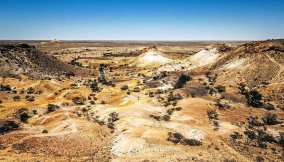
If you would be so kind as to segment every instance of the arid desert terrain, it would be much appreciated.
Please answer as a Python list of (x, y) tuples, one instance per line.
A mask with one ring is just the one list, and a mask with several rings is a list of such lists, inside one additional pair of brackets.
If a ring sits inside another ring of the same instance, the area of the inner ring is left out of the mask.
[(207, 162), (279, 162), (284, 161), (284, 40), (218, 42), (214, 41), (186, 42), (98, 41), (55, 41), (0, 41), (0, 161), (11, 162), (17, 161), (36, 162), (63, 162), (68, 161), (77, 162), (109, 162), (186, 162), (190, 161)]

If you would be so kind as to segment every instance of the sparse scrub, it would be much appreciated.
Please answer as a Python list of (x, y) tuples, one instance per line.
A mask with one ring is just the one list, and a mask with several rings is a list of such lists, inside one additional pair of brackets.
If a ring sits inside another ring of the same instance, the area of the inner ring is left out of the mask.
[(278, 118), (277, 120), (277, 115), (276, 114), (268, 113), (266, 114), (262, 117), (262, 120), (265, 124), (270, 125), (274, 125), (279, 123)]
[(215, 74), (207, 73), (206, 76), (207, 77), (209, 82), (211, 83), (209, 84), (212, 84), (216, 81), (217, 77), (217, 75)]
[(227, 92), (226, 91), (226, 87), (224, 86), (218, 85), (220, 86), (217, 86), (215, 87), (219, 93)]
[(257, 126), (261, 126), (264, 124), (262, 123), (258, 120), (258, 117), (256, 117), (250, 116), (248, 119), (248, 127), (251, 128), (255, 127), (255, 126), (259, 127)]
[(27, 95), (26, 98), (27, 101), (31, 102), (35, 101), (35, 96), (33, 96)]
[(47, 111), (47, 113), (53, 112), (60, 108), (58, 105), (52, 104), (48, 104)]
[(189, 75), (183, 74), (182, 74), (177, 81), (174, 87), (176, 89), (183, 88), (186, 83), (187, 82), (191, 80), (192, 79)]
[(135, 87), (133, 90), (133, 92), (140, 92), (140, 90), (141, 92), (140, 87)]
[(194, 139), (189, 139), (185, 138), (182, 134), (175, 132), (170, 132), (169, 131), (167, 140), (175, 144), (179, 144), (193, 146), (198, 146), (202, 145), (202, 142), (198, 140)]
[(244, 131), (244, 134), (249, 138), (247, 139), (253, 140), (257, 138), (257, 136), (255, 132), (252, 130), (248, 129)]
[(180, 107), (174, 107), (176, 108), (171, 108), (167, 110), (167, 114), (169, 115), (172, 115), (173, 113), (173, 112), (177, 111), (181, 111), (183, 109)]
[(219, 130), (220, 126), (218, 120), (219, 120), (217, 111), (215, 110), (208, 110), (207, 113), (209, 121), (212, 123), (215, 131)]
[(258, 146), (262, 148), (266, 148), (267, 146), (267, 142), (270, 143), (276, 142), (274, 141), (276, 140), (272, 137), (274, 136), (272, 136), (263, 130), (257, 130), (257, 140)]
[(20, 108), (22, 109), (17, 110), (15, 114), (16, 114), (17, 119), (21, 120), (19, 121), (26, 123), (24, 122), (28, 122), (27, 121), (31, 116), (28, 110), (29, 109), (24, 108)]
[(26, 91), (27, 94), (32, 94), (36, 91), (31, 87), (29, 87)]
[(163, 71), (161, 72), (157, 75), (153, 77), (153, 80), (157, 80), (167, 77), (167, 72), (165, 71)]
[(273, 105), (269, 103), (263, 103), (263, 106), (262, 107), (267, 110), (275, 110), (275, 109), (274, 105)]
[(113, 112), (109, 114), (109, 118), (110, 117), (108, 121), (113, 122), (117, 121), (118, 119), (119, 121), (119, 116), (118, 118), (119, 114), (117, 112)]
[(123, 85), (123, 87), (122, 85), (120, 89), (124, 91), (127, 90), (128, 90), (128, 85)]
[(11, 91), (13, 94), (17, 94), (17, 90), (13, 90)]
[(163, 117), (162, 115), (162, 119), (165, 121), (169, 121), (171, 117), (168, 115), (164, 115)]
[(177, 100), (181, 100), (183, 98), (179, 93), (175, 94), (172, 92), (171, 91), (167, 98), (166, 104), (169, 105), (171, 105), (176, 106), (177, 104)]
[(2, 134), (18, 129), (20, 127), (19, 124), (12, 120), (0, 120), (0, 134)]
[(46, 130), (45, 128), (42, 132), (42, 133), (47, 134), (48, 132), (47, 128)]
[(217, 110), (208, 110), (207, 113), (209, 120), (218, 120), (218, 115), (216, 111)]
[(168, 139), (167, 140), (174, 143), (175, 144), (177, 144), (184, 138), (182, 134), (175, 132), (174, 133), (170, 132), (168, 134)]
[(278, 143), (279, 144), (283, 147), (284, 147), (284, 132), (281, 132), (279, 136)]
[(226, 159), (222, 162), (238, 162), (234, 159)]
[(160, 116), (155, 115), (151, 114), (150, 117), (158, 121), (160, 121)]
[(160, 116), (151, 114), (150, 117), (158, 121), (169, 121), (170, 120), (170, 116), (168, 115), (164, 115)]
[(5, 85), (1, 84), (0, 87), (0, 91), (11, 91), (12, 90), (10, 86), (11, 85)]
[(230, 137), (234, 143), (236, 140), (243, 138), (242, 137), (242, 135), (238, 132), (233, 132), (230, 136)]
[(184, 145), (194, 146), (198, 146), (202, 145), (202, 142), (198, 140), (193, 139), (189, 139), (183, 138), (180, 143)]
[(113, 112), (109, 114), (108, 122), (107, 123), (107, 127), (111, 129), (114, 129), (115, 125), (114, 124), (115, 121), (119, 120), (119, 114), (117, 112)]
[(154, 97), (154, 92), (149, 92), (149, 97), (152, 97), (150, 98)]
[(219, 100), (221, 99), (217, 100), (216, 104), (215, 105), (218, 109), (223, 110), (231, 108), (230, 107), (230, 106), (227, 100)]
[(84, 105), (85, 99), (86, 98), (80, 97), (74, 97), (72, 100), (73, 103), (77, 105)]
[(259, 107), (263, 106), (263, 103), (261, 102), (262, 96), (257, 90), (252, 90), (250, 91), (245, 93), (245, 97), (246, 95), (248, 105), (255, 107)]
[(257, 128), (255, 129), (247, 129), (244, 133), (250, 141), (255, 141), (258, 145), (261, 148), (265, 148), (267, 147), (267, 143), (277, 143), (277, 140), (271, 135), (264, 130), (266, 129)]
[(95, 101), (91, 100), (89, 103), (92, 105), (95, 105)]
[(256, 157), (256, 162), (264, 162), (265, 161), (263, 157), (259, 156)]
[(13, 95), (13, 100), (16, 101), (20, 101), (21, 99), (22, 98), (18, 95), (14, 96)]
[(36, 115), (38, 114), (37, 110), (33, 109), (32, 112), (35, 116)]
[(218, 121), (217, 120), (213, 120), (213, 124), (214, 128), (215, 131), (219, 130), (220, 126)]
[(93, 92), (95, 92), (99, 91), (99, 89), (98, 84), (96, 80), (93, 80), (91, 84), (90, 83), (90, 88), (91, 88)]

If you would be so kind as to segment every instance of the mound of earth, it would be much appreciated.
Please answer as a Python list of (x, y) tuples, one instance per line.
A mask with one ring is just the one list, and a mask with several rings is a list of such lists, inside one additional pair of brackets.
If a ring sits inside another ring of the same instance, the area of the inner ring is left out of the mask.
[(172, 60), (166, 57), (160, 52), (157, 50), (153, 50), (151, 49), (144, 53), (139, 56), (135, 60), (132, 65), (139, 67), (157, 67), (171, 62)]
[(24, 74), (30, 76), (39, 77), (43, 75), (53, 75), (72, 74), (74, 70), (72, 66), (65, 64), (54, 57), (45, 54), (38, 50), (33, 46), (25, 44), (15, 44), (17, 45), (12, 44), (8, 45), (7, 44), (3, 45), (0, 45), (0, 66), (1, 76), (16, 76), (20, 74)]
[(229, 51), (224, 53), (218, 61), (214, 63), (210, 70), (212, 70), (218, 75), (218, 79), (215, 81), (219, 84), (230, 84), (234, 85), (242, 82), (246, 83), (250, 87), (254, 87), (264, 83), (278, 83), (284, 81), (284, 44), (280, 42), (274, 41), (264, 41), (258, 42), (247, 43), (234, 48)]
[(204, 49), (190, 56), (185, 59), (180, 61), (176, 61), (166, 65), (159, 68), (159, 71), (184, 71), (194, 69), (194, 68), (206, 66), (214, 64), (220, 57), (221, 55), (220, 50), (221, 52), (221, 48), (218, 49), (214, 47), (211, 47), (207, 49)]
[(215, 61), (216, 63), (216, 61), (220, 55), (217, 50), (218, 49), (214, 48), (212, 49), (206, 49), (202, 50), (194, 55), (189, 57), (187, 60), (188, 61), (192, 63), (193, 65), (194, 66), (198, 66), (196, 67), (203, 66), (214, 63)]

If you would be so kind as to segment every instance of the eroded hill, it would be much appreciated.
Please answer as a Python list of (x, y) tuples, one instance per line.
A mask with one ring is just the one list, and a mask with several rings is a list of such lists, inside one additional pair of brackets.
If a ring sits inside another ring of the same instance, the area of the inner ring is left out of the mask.
[[(240, 44), (236, 43), (219, 44), (214, 42), (208, 43), (179, 44), (163, 43), (147, 44), (143, 43), (129, 44), (88, 44), (56, 42), (39, 44), (35, 47), (17, 45), (1, 47), (2, 73), (0, 92), (0, 159), (4, 161), (104, 161), (243, 161), (283, 161), (284, 119), (283, 105), (284, 97), (283, 68), (284, 62), (283, 41), (263, 41)], [(33, 74), (42, 75), (48, 74), (49, 78), (34, 78)], [(15, 73), (21, 77), (14, 77)]]

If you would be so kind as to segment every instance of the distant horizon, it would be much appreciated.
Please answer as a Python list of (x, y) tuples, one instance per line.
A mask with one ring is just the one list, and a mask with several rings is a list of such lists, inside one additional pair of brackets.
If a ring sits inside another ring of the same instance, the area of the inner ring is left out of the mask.
[(133, 40), (144, 41), (174, 41), (219, 40), (223, 41), (240, 40), (256, 40), (279, 39), (284, 38), (284, 1), (278, 0), (204, 0), (180, 0), (176, 1), (170, 0), (106, 0), (102, 1), (92, 0), (22, 0), (11, 0), (7, 1), (3, 1), (0, 6), (0, 40), (51, 40), (55, 39), (62, 40), (124, 40), (129, 41)]
[(197, 40), (199, 39), (193, 40), (143, 40), (135, 39), (137, 40), (124, 39), (126, 40), (120, 39), (122, 40), (116, 39), (80, 39), (0, 39), (0, 41), (93, 41), (91, 42), (99, 41), (97, 42), (118, 41), (126, 42), (128, 41), (141, 42), (145, 41), (143, 42), (198, 42), (209, 41), (207, 42), (214, 41), (258, 41), (275, 40), (283, 40), (284, 38), (284, 37), (282, 38), (276, 38), (258, 39), (241, 39), (237, 40), (233, 39), (229, 39), (219, 40), (209, 39)]

